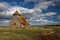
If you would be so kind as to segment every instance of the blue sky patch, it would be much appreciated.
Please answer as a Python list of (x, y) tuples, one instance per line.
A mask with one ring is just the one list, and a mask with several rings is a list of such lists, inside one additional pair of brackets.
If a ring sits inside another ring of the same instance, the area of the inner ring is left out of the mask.
[(54, 25), (59, 24), (60, 24), (60, 1), (58, 0), (41, 0), (43, 1), (39, 0), (0, 0), (0, 26), (4, 26), (3, 25), (7, 26), (8, 24), (6, 23), (9, 23), (12, 17), (12, 15), (16, 10), (20, 12), (21, 12), (21, 14), (25, 16), (25, 17), (29, 22), (31, 25), (49, 25), (56, 24)]

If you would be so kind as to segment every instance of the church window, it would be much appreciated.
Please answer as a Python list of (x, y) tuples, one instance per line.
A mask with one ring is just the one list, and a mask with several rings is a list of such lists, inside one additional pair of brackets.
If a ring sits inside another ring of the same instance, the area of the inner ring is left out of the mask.
[(13, 24), (16, 25), (16, 23)]

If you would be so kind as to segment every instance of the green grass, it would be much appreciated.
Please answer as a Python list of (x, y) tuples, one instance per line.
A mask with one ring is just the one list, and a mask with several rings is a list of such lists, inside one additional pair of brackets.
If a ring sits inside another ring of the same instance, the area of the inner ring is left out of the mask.
[[(40, 35), (41, 35), (49, 31), (49, 29), (47, 30), (48, 29), (43, 29), (39, 27), (34, 27), (22, 28), (17, 29), (15, 28), (10, 28), (4, 27), (6, 28), (1, 27), (0, 30), (0, 40), (40, 40), (39, 34)], [(60, 29), (59, 28), (59, 30), (60, 30)]]
[(24, 29), (26, 28), (18, 28), (20, 29), (13, 28), (9, 28), (5, 27), (7, 28), (0, 28), (0, 40), (37, 40), (36, 37), (37, 35), (39, 38), (39, 35), (47, 31), (48, 30), (43, 30), (39, 28), (41, 27), (31, 27)]

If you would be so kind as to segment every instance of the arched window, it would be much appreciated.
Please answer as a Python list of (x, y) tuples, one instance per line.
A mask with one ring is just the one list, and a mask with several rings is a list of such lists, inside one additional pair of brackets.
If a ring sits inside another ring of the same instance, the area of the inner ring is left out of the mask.
[(13, 24), (16, 25), (16, 23)]

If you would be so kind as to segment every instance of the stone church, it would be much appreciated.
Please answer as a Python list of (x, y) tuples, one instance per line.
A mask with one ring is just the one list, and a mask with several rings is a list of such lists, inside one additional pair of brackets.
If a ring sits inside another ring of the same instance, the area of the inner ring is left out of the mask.
[(13, 16), (9, 24), (9, 27), (12, 28), (16, 28), (25, 27), (29, 27), (31, 25), (29, 23), (24, 16), (22, 16), (17, 10), (13, 15)]

